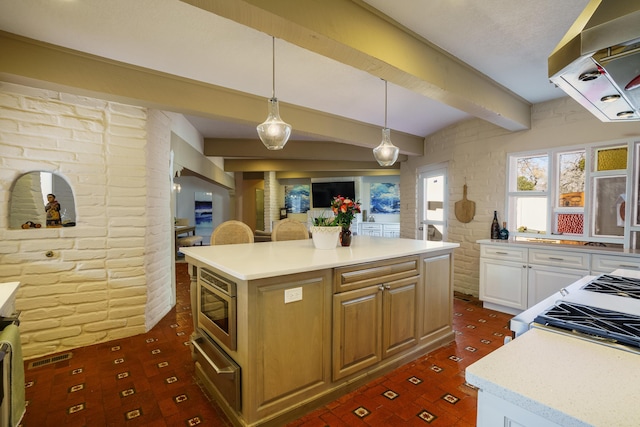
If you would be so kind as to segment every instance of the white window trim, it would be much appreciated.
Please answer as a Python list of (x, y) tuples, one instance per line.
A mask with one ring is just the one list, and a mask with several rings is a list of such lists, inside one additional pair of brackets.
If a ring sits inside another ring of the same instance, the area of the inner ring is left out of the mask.
[[(571, 146), (553, 147), (546, 149), (507, 153), (507, 169), (505, 191), (505, 209), (507, 225), (514, 228), (509, 230), (510, 237), (524, 239), (566, 240), (570, 241), (621, 244), (628, 249), (633, 227), (631, 217), (634, 211), (631, 207), (632, 203), (626, 202), (626, 216), (623, 236), (592, 236), (593, 226), (593, 191), (592, 184), (593, 178), (600, 176), (626, 176), (626, 200), (637, 204), (638, 196), (633, 194), (633, 190), (637, 188), (639, 179), (635, 171), (636, 167), (634, 160), (637, 156), (640, 160), (640, 154), (633, 150), (640, 144), (639, 140), (620, 139), (609, 141)], [(556, 207), (556, 184), (559, 172), (558, 165), (558, 154), (580, 150), (585, 150), (585, 203), (583, 212), (585, 228), (584, 235), (561, 234), (553, 234), (554, 214), (565, 210)], [(526, 192), (510, 191), (510, 186), (517, 173), (515, 165), (516, 158), (548, 155), (547, 191)], [(539, 197), (544, 195), (547, 199), (546, 230), (544, 234), (538, 234), (518, 232), (515, 226), (515, 203), (512, 207), (511, 198), (516, 197)], [(603, 171), (591, 172), (595, 165), (592, 153), (596, 148), (611, 148), (627, 146), (627, 167), (625, 171)], [(639, 226), (634, 230), (640, 234)]]

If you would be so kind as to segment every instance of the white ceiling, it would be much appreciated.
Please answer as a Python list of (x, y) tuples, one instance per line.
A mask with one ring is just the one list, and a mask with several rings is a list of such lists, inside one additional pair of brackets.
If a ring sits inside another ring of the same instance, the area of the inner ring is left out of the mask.
[[(124, 62), (260, 96), (268, 99), (271, 95), (271, 36), (176, 0), (0, 0), (0, 30)], [(547, 58), (586, 5), (589, 0), (365, 0), (368, 4), (477, 70), (532, 104), (566, 95), (549, 82), (547, 74)], [(280, 101), (380, 126), (384, 125), (384, 83), (377, 77), (281, 40), (276, 40), (276, 95)], [(393, 130), (419, 136), (427, 136), (451, 124), (472, 117), (466, 113), (389, 82), (388, 95), (388, 126)], [(234, 124), (194, 117), (189, 118), (206, 138), (256, 138), (255, 125)]]

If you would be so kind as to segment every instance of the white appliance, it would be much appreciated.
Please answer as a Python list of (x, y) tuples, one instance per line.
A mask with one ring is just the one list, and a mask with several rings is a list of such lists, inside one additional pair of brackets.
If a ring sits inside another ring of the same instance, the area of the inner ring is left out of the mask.
[(640, 272), (631, 270), (618, 269), (611, 273), (597, 276), (586, 276), (513, 318), (510, 323), (510, 328), (514, 333), (516, 338), (532, 328), (540, 328), (628, 351), (640, 353)]

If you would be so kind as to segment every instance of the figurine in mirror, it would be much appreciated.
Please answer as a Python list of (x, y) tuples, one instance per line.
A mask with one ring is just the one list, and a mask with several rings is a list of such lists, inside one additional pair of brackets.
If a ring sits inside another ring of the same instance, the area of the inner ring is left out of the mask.
[(52, 172), (33, 171), (20, 176), (14, 183), (11, 194), (9, 227), (13, 229), (25, 228), (58, 227), (64, 227), (75, 226), (76, 222), (75, 203), (73, 193), (67, 181), (61, 176)]

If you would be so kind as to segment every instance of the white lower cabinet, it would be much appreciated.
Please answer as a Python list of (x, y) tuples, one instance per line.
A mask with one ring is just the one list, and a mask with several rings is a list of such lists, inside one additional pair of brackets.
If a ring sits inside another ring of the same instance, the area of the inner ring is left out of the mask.
[(504, 261), (493, 259), (487, 259), (481, 258), (480, 263), (480, 298), (485, 304), (487, 308), (499, 309), (492, 306), (493, 304), (504, 307), (508, 307), (515, 309), (514, 314), (527, 308), (527, 271), (526, 266), (522, 262)]
[(590, 256), (588, 252), (542, 249), (503, 245), (486, 245), (481, 245), (479, 296), (485, 307), (512, 314), (518, 314), (568, 285), (589, 274), (589, 264)]
[(562, 289), (562, 288), (571, 284), (589, 274), (589, 270), (578, 270), (554, 267), (534, 266), (529, 266), (528, 271), (528, 280), (527, 307), (530, 307)]
[(610, 273), (617, 269), (640, 270), (640, 258), (630, 256), (602, 254), (593, 254), (591, 258), (591, 274), (596, 275)]
[(561, 427), (561, 425), (542, 417), (514, 404), (492, 394), (479, 389), (478, 396), (477, 414), (476, 427), (493, 427), (497, 426), (514, 427)]

